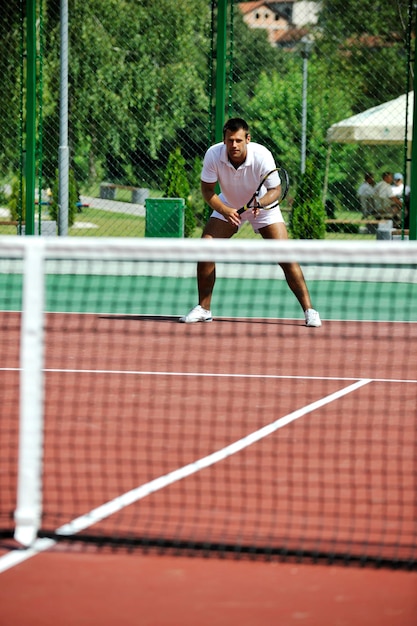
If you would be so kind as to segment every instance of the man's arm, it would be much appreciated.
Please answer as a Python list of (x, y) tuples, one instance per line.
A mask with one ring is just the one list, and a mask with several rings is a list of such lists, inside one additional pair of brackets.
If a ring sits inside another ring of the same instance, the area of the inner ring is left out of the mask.
[(239, 226), (241, 221), (240, 215), (237, 213), (237, 209), (229, 207), (221, 201), (215, 190), (217, 183), (208, 183), (201, 180), (201, 190), (204, 201), (209, 205), (211, 209), (216, 211), (226, 218), (229, 223), (235, 226)]

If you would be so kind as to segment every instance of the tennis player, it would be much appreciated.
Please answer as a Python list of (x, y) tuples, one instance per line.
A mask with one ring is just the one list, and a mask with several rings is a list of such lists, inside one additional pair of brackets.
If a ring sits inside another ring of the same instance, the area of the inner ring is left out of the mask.
[[(201, 189), (204, 200), (213, 210), (203, 232), (202, 238), (231, 238), (246, 220), (250, 222), (255, 232), (259, 232), (264, 239), (288, 239), (288, 234), (279, 205), (268, 210), (263, 209), (280, 193), (280, 185), (274, 189), (268, 189), (264, 196), (260, 196), (253, 209), (239, 214), (238, 209), (244, 206), (252, 196), (265, 172), (273, 170), (276, 166), (271, 152), (261, 145), (251, 141), (248, 124), (242, 118), (232, 118), (227, 121), (223, 129), (223, 142), (211, 146), (205, 154), (201, 178)], [(214, 262), (199, 262), (197, 268), (197, 276), (199, 303), (186, 315), (180, 318), (181, 323), (212, 322), (211, 302), (216, 276)], [(282, 263), (281, 265), (288, 285), (295, 295), (304, 312), (305, 324), (310, 327), (321, 327), (320, 315), (312, 306), (308, 289), (300, 266), (296, 263)], [(220, 186), (221, 192), (218, 196), (215, 190), (217, 182)]]

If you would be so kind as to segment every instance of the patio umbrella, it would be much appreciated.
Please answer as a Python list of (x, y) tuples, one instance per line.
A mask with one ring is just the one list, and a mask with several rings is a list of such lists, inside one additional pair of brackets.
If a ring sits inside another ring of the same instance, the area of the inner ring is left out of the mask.
[[(407, 108), (407, 95), (405, 94), (397, 98), (371, 108), (363, 112), (331, 125), (327, 132), (327, 141), (341, 143), (386, 144), (403, 144), (405, 140), (406, 112)], [(407, 141), (411, 143), (412, 137), (413, 115), (413, 92), (410, 91), (408, 97)]]

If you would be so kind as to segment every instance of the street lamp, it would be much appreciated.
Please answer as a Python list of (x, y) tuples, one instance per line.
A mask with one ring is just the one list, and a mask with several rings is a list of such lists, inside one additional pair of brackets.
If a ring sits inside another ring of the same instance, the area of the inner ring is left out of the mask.
[(307, 94), (308, 88), (307, 84), (308, 72), (308, 60), (312, 50), (314, 43), (313, 39), (308, 36), (304, 36), (301, 40), (302, 47), (301, 48), (301, 54), (303, 61), (303, 70), (302, 93), (302, 122), (301, 145), (301, 174), (305, 174), (306, 158), (306, 142), (307, 120)]

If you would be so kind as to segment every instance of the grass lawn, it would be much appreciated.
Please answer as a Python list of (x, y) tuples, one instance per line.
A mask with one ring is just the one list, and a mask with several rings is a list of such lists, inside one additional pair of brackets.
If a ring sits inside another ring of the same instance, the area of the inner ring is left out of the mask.
[(141, 217), (112, 212), (86, 207), (81, 212), (76, 214), (75, 223), (69, 230), (69, 236), (115, 237), (145, 237), (145, 218)]
[[(130, 237), (143, 238), (145, 234), (145, 218), (128, 214), (111, 212), (88, 207), (84, 207), (81, 212), (75, 215), (75, 224), (69, 230), (69, 235), (79, 237)], [(346, 232), (326, 232), (326, 239), (344, 240), (348, 239), (361, 240), (375, 240), (375, 235), (364, 233)], [(254, 234), (250, 225), (246, 224), (242, 228), (236, 238), (259, 238), (259, 235)], [(354, 220), (361, 219), (361, 214), (350, 211), (338, 211), (336, 217), (341, 219)], [(16, 235), (16, 226), (0, 226), (0, 235)], [(202, 228), (198, 226), (193, 235), (197, 238), (201, 236)]]

